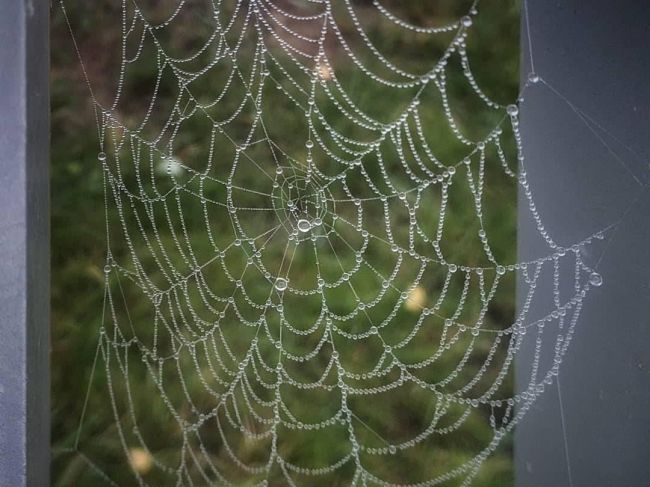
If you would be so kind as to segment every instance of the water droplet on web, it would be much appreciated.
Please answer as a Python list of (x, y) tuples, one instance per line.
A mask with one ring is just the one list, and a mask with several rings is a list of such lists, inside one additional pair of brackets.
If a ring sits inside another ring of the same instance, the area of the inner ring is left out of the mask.
[(297, 223), (298, 228), (301, 232), (305, 233), (311, 230), (312, 225), (311, 224), (308, 220), (304, 219), (299, 219)]
[(107, 157), (105, 152), (99, 152), (97, 156), (97, 159), (102, 162), (104, 162), (105, 161)]
[(507, 113), (512, 117), (514, 117), (518, 115), (519, 111), (518, 106), (514, 104), (512, 104), (507, 106)]
[(597, 287), (601, 286), (603, 282), (603, 278), (600, 274), (596, 272), (592, 272), (589, 277), (589, 281), (591, 285)]
[(394, 445), (390, 445), (389, 448), (389, 453), (392, 454), (396, 454), (397, 450), (397, 449)]
[(463, 26), (466, 27), (470, 27), (472, 24), (472, 18), (469, 16), (463, 16), (461, 20)]
[(282, 291), (286, 290), (288, 286), (288, 282), (286, 279), (282, 278), (278, 278), (275, 283), (275, 287), (278, 291)]
[(528, 81), (533, 84), (535, 84), (539, 82), (540, 80), (540, 76), (535, 73), (530, 73), (528, 77)]

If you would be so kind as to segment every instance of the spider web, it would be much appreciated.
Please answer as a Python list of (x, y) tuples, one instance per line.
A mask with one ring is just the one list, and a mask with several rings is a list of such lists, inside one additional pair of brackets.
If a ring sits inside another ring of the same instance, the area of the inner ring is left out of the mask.
[[(353, 3), (309, 0), (303, 4), (268, 0), (215, 1), (206, 8), (181, 0), (164, 19), (150, 19), (148, 3), (122, 2), (121, 49), (116, 93), (110, 104), (94, 101), (100, 147), (98, 158), (104, 177), (107, 242), (104, 319), (98, 345), (120, 442), (127, 458), (134, 446), (149, 453), (160, 481), (180, 485), (224, 484), (349, 485), (467, 485), (557, 374), (572, 337), (586, 294), (603, 279), (581, 259), (581, 249), (604, 236), (599, 232), (569, 247), (559, 246), (545, 229), (526, 177), (518, 103), (500, 104), (482, 91), (470, 66), (467, 41), (477, 18), (476, 2), (463, 17), (439, 27), (415, 26), (375, 0), (375, 24), (365, 24)], [(507, 235), (501, 211), (517, 190), (523, 195), (547, 252), (538, 259), (512, 263), (496, 249)], [(402, 65), (379, 47), (377, 25), (410, 37), (435, 38), (442, 48), (414, 66)], [(530, 365), (521, 368), (528, 377), (528, 389), (513, 395), (510, 370), (526, 335), (537, 341)], [(512, 319), (493, 316), (501, 295), (511, 295), (518, 281), (524, 302)], [(144, 79), (149, 88), (136, 102), (123, 94), (153, 66), (156, 76)], [(474, 96), (472, 110), (456, 110), (456, 85)], [(156, 415), (166, 418), (169, 435), (163, 435), (146, 418)], [(546, 316), (530, 316), (534, 301), (549, 302)], [(426, 478), (410, 477), (412, 463), (428, 464)], [(182, 42), (181, 32), (194, 24), (200, 41)], [(538, 289), (540, 275), (554, 275), (551, 289)], [(475, 424), (489, 424), (490, 435), (475, 436)], [(520, 93), (540, 81), (533, 72)], [(546, 348), (552, 350), (548, 367), (540, 358)], [(359, 86), (374, 86), (370, 101)], [(463, 454), (445, 455), (461, 443)], [(412, 422), (407, 435), (396, 426)], [(449, 219), (466, 218), (450, 228)], [(148, 483), (135, 468), (137, 482)]]

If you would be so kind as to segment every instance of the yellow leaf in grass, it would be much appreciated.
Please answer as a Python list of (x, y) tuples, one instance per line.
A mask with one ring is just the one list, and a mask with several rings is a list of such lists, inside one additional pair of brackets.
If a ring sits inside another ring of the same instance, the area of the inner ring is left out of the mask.
[(331, 70), (330, 70), (329, 66), (325, 64), (319, 63), (316, 68), (316, 70), (318, 74), (321, 78), (322, 79), (326, 81), (331, 80), (332, 76)]
[(153, 458), (150, 452), (142, 448), (133, 447), (129, 451), (129, 461), (133, 470), (140, 474), (144, 474), (148, 473), (151, 469), (153, 465)]
[(415, 286), (417, 287), (412, 288), (407, 299), (404, 304), (407, 310), (415, 312), (420, 310), (426, 305), (426, 301), (427, 297), (426, 292), (424, 288), (420, 286)]

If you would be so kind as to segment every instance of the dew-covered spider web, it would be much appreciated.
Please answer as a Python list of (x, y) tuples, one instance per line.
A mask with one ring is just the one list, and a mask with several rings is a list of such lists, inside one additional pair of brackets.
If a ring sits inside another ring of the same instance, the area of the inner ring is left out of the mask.
[[(96, 368), (107, 384), (106, 407), (111, 409), (123, 456), (112, 461), (134, 464), (133, 451), (144, 452), (152, 463), (149, 474), (134, 466), (133, 476), (141, 485), (468, 485), (558, 372), (573, 335), (586, 294), (603, 280), (581, 258), (581, 249), (604, 236), (602, 232), (562, 247), (545, 228), (525, 173), (525, 143), (518, 124), (523, 93), (541, 81), (534, 72), (511, 100), (494, 100), (482, 86), (470, 60), (472, 32), (481, 18), (476, 2), (447, 24), (425, 26), (401, 16), (400, 3), (315, 0), (225, 0), (173, 2), (162, 15), (156, 2), (125, 0), (119, 6), (121, 50), (114, 54), (119, 70), (100, 74), (117, 87), (107, 101), (93, 93), (100, 148), (97, 157), (104, 183), (106, 230), (105, 297)], [(535, 222), (546, 252), (531, 261), (515, 261), (514, 202), (517, 192)], [(526, 375), (528, 387), (515, 395), (511, 370), (524, 338), (533, 336), (536, 352), (517, 371)], [(517, 311), (506, 305), (518, 285), (522, 304)], [(532, 303), (548, 302), (545, 315), (529, 313)], [(537, 286), (543, 275), (554, 276), (551, 286)], [(547, 364), (539, 358), (550, 349), (553, 359)]]

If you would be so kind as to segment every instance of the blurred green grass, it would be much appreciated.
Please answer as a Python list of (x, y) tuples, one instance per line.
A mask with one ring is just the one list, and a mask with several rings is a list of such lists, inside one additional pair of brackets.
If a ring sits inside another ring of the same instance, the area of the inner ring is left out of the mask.
[[(106, 374), (101, 365), (95, 372), (78, 447), (76, 443), (78, 427), (95, 356), (104, 292), (105, 229), (102, 172), (96, 161), (97, 137), (87, 90), (63, 18), (55, 12), (52, 22), (52, 309), (53, 485), (102, 485), (102, 472), (119, 485), (135, 485), (118, 438), (114, 416), (107, 403)], [(518, 8), (510, 2), (498, 2), (482, 9), (471, 36), (469, 54), (474, 72), (488, 94), (503, 104), (515, 98), (518, 84)], [(112, 80), (109, 68), (119, 50), (119, 2), (105, 1), (66, 3), (83, 52), (95, 57), (91, 63), (93, 81), (110, 85)], [(514, 261), (516, 191), (500, 179), (488, 180), (486, 197), (494, 202), (487, 216), (492, 248), (500, 261)], [(458, 188), (450, 200), (445, 253), (450, 261), (463, 260), (469, 265), (480, 263), (481, 249), (475, 243), (476, 224), (469, 191)], [(473, 444), (484, 442), (492, 434), (486, 419), (474, 418), (466, 427), (467, 445), (440, 443), (439, 447), (422, 453), (422, 457), (391, 466), (385, 477), (396, 482), (406, 477), (425, 478), (432, 474), (429, 457), (452, 464), (466, 459)], [(135, 405), (149, 418), (138, 425), (153, 441), (149, 446), (161, 460), (176, 457), (169, 441), (176, 433), (158, 429), (171, 421), (165, 408), (151, 400), (145, 387), (133, 389)], [(424, 401), (408, 400), (367, 411), (366, 420), (388, 425), (398, 436), (409, 437), (421, 430), (421, 409), (429, 407)], [(399, 9), (402, 16), (418, 24), (439, 24), (464, 14), (469, 2), (441, 1), (432, 6), (424, 2), (384, 3)], [(479, 134), (482, 127), (494, 125), (496, 115), (478, 109), (460, 72), (452, 73), (448, 82), (461, 120), (467, 121), (463, 129)], [(363, 106), (388, 119), (401, 108), (349, 66), (338, 73)], [(381, 31), (381, 50), (399, 57), (401, 66), (416, 68), (441, 49), (442, 42), (406, 42), (398, 35)], [(304, 123), (286, 105), (286, 100), (271, 93), (265, 97), (269, 112), (283, 123), (271, 124), (271, 138), (284, 141), (294, 154), (301, 151), (298, 140), (293, 147), (291, 134), (304, 132)], [(485, 463), (474, 484), (489, 487), (506, 486), (512, 484), (511, 445), (508, 439)], [(442, 160), (458, 160), (459, 148), (453, 144), (446, 121), (433, 111), (423, 120), (427, 137), (435, 141), (437, 153)], [(507, 283), (490, 309), (488, 323), (498, 327), (508, 323), (514, 312), (514, 283)], [(321, 437), (318, 443), (297, 444), (286, 455), (294, 460), (304, 457), (315, 464), (341, 446)], [(127, 95), (134, 105), (143, 103), (138, 95), (150, 86), (156, 69), (152, 57), (131, 74)], [(198, 123), (186, 127), (177, 143), (191, 158), (202, 159), (205, 129)], [(132, 320), (146, 317), (151, 311), (137, 293), (127, 287), (123, 288)], [(332, 297), (342, 312), (356, 307), (351, 295), (340, 292)], [(202, 233), (191, 234), (192, 244), (200, 254), (212, 251)], [(440, 289), (445, 274), (428, 274), (422, 284), (428, 289)], [(153, 471), (145, 479), (152, 485), (168, 485), (170, 478)], [(172, 90), (163, 85), (159, 96), (163, 103), (171, 103)], [(317, 315), (318, 309), (301, 303), (300, 312), (307, 316)], [(201, 387), (197, 376), (185, 375), (189, 388)], [(406, 309), (395, 319), (407, 323), (415, 317)], [(327, 116), (345, 128), (346, 121), (332, 110)], [(232, 231), (228, 225), (215, 230), (227, 241)], [(188, 214), (190, 228), (199, 228), (203, 221)], [(111, 249), (118, 258), (127, 252), (118, 242)], [(441, 375), (461, 357), (449, 356), (450, 364), (441, 364)], [(335, 268), (339, 265), (335, 260), (321, 262), (322, 269)], [(424, 350), (409, 350), (409, 360), (421, 356)], [(242, 186), (255, 187), (253, 179), (239, 181)], [(481, 305), (474, 300), (467, 305), (473, 312)], [(306, 403), (303, 417), (314, 417)], [(300, 266), (307, 257), (298, 255), (295, 265)], [(422, 103), (436, 103), (424, 94)], [(463, 371), (471, 378), (471, 367)], [(344, 268), (354, 264), (343, 260)], [(436, 222), (432, 210), (430, 223)], [(260, 285), (261, 296), (267, 291)], [(383, 256), (390, 263), (392, 255)]]

